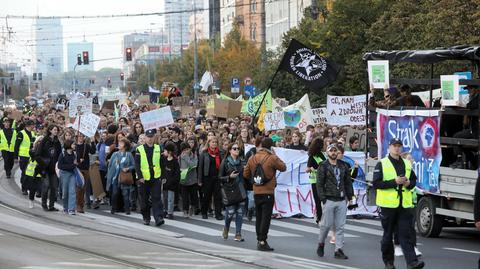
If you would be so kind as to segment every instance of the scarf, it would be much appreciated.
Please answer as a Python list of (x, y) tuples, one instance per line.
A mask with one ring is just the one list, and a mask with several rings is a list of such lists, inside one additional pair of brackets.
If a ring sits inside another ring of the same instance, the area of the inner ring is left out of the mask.
[(209, 147), (208, 146), (208, 151), (209, 155), (210, 155), (215, 158), (215, 160), (216, 168), (219, 169), (221, 160), (220, 159), (219, 149), (218, 147), (214, 150), (213, 150)]

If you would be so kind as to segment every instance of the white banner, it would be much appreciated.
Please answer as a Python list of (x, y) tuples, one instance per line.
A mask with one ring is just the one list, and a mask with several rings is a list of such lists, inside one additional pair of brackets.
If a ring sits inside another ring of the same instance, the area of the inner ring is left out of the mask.
[(125, 94), (122, 94), (120, 88), (108, 88), (102, 87), (101, 95), (102, 103), (105, 101), (113, 101), (120, 100), (125, 98)]
[(146, 112), (140, 114), (140, 118), (141, 122), (143, 125), (145, 130), (154, 129), (165, 126), (167, 126), (174, 123), (174, 122), (170, 106), (166, 106), (159, 109), (154, 110)]
[(85, 114), (92, 113), (92, 106), (93, 108), (92, 102), (92, 98), (76, 98), (69, 101), (69, 117), (72, 118), (76, 117), (79, 111), (81, 114)]
[(327, 95), (327, 116), (329, 125), (366, 125), (366, 95), (346, 96), (335, 96)]
[(313, 123), (311, 112), (311, 107), (309, 99), (308, 94), (305, 94), (300, 100), (295, 103), (284, 108), (284, 115), (285, 125), (290, 127), (294, 127), (298, 128), (302, 132), (306, 132), (306, 127)]
[(322, 107), (320, 108), (314, 108), (310, 111), (312, 111), (312, 119), (314, 124), (326, 124), (328, 123), (327, 116), (327, 111), (326, 107)]
[[(274, 214), (278, 214), (284, 217), (290, 217), (298, 214), (302, 214), (306, 217), (314, 217), (316, 210), (311, 184), (309, 182), (309, 174), (305, 172), (307, 167), (308, 156), (307, 152), (282, 148), (273, 148), (274, 152), (280, 159), (286, 163), (287, 170), (284, 172), (277, 172), (277, 186), (275, 190), (275, 197)], [(360, 168), (358, 178), (353, 182), (355, 196), (359, 207), (348, 212), (349, 215), (360, 214), (377, 214), (377, 208), (367, 206), (367, 200), (365, 188), (365, 156), (363, 152), (345, 152), (345, 161), (353, 165), (355, 161), (359, 163)], [(245, 145), (245, 153), (254, 145)]]
[(264, 116), (264, 122), (265, 130), (268, 131), (276, 130), (280, 130), (285, 128), (284, 113), (285, 112), (274, 112), (272, 113), (266, 113)]
[[(100, 117), (94, 114), (90, 113), (83, 115), (80, 116), (82, 117), (77, 117), (72, 127), (76, 130), (78, 130), (87, 137), (93, 137), (95, 134), (97, 130), (100, 121)], [(80, 121), (80, 127), (79, 124), (79, 119)]]

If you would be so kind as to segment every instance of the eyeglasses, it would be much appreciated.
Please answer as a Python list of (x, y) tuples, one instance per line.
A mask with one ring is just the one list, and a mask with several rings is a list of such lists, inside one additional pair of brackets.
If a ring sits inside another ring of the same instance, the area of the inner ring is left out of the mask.
[(233, 148), (231, 149), (236, 151), (240, 149), (237, 147), (231, 147)]

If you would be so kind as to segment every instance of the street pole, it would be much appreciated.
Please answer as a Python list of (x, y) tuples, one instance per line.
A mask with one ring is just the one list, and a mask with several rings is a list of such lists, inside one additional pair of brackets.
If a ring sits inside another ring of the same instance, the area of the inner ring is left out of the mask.
[(261, 43), (261, 65), (262, 71), (265, 67), (266, 69), (266, 60), (267, 62), (266, 55), (266, 15), (265, 0), (262, 0), (261, 3), (262, 8), (261, 15), (262, 32), (261, 37), (262, 38)]
[(192, 1), (194, 8), (194, 84), (193, 88), (194, 92), (194, 105), (196, 106), (198, 103), (198, 55), (197, 38), (197, 34), (196, 15), (196, 5), (195, 0), (192, 0)]
[(74, 68), (73, 72), (74, 70), (73, 76), (74, 74), (73, 88), (75, 89), (73, 89), (76, 94), (76, 68), (78, 65), (78, 63), (76, 63), (74, 67)]

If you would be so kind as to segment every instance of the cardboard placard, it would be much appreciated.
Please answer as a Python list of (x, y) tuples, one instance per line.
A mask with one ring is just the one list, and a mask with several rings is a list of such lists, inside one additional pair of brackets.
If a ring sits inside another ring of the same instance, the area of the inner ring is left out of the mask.
[(9, 113), (8, 117), (11, 119), (12, 119), (16, 121), (20, 121), (22, 118), (23, 117), (23, 113), (21, 111), (15, 110), (10, 113)]
[(231, 100), (215, 99), (213, 101), (213, 107), (207, 105), (207, 113), (216, 117), (221, 118), (234, 118), (238, 116), (240, 116), (243, 102)]
[(150, 102), (150, 96), (148, 95), (142, 95), (137, 98), (137, 103), (140, 105), (149, 104)]
[(186, 96), (180, 96), (178, 97), (174, 97), (172, 98), (172, 102), (173, 106), (177, 107), (180, 106), (188, 106), (190, 102), (190, 97)]

